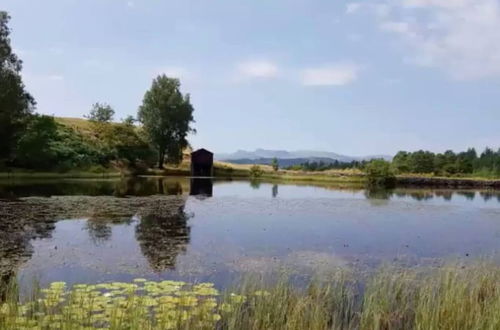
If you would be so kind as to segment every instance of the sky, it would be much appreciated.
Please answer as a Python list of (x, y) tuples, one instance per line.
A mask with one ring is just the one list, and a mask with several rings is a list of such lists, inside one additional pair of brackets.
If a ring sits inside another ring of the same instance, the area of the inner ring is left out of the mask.
[(217, 152), (231, 152), (241, 149), (323, 150), (355, 156), (379, 154), (393, 154), (400, 150), (424, 149), (439, 152), (449, 149), (464, 150), (469, 147), (500, 147), (500, 0), (375, 0), (371, 1), (309, 0), (221, 0), (215, 1), (167, 0), (1, 0), (0, 10), (5, 10), (11, 15), (12, 47), (24, 63), (23, 78), (27, 88), (37, 99), (37, 112), (56, 116), (83, 117), (95, 102), (106, 102), (116, 110), (116, 120), (135, 114), (155, 76), (162, 73), (180, 79), (182, 92), (191, 94), (197, 133), (189, 138), (194, 148), (204, 147)]

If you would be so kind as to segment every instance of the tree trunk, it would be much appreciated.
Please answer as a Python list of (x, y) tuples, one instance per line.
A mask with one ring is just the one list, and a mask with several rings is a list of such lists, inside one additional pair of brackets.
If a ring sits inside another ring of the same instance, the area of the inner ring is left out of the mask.
[(158, 166), (159, 169), (163, 169), (164, 159), (165, 155), (164, 151), (159, 151)]

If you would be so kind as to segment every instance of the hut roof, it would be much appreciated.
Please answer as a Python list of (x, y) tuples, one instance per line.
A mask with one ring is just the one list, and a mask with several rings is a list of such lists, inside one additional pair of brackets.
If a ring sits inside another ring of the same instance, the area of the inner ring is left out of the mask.
[(193, 156), (193, 154), (204, 153), (208, 153), (212, 155), (214, 154), (206, 149), (202, 148), (199, 149), (191, 153)]

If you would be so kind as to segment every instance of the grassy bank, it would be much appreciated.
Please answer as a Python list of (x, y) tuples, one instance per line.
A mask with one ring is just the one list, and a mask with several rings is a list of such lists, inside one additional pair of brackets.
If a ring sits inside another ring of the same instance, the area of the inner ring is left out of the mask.
[(448, 266), (433, 270), (425, 269), (398, 270), (387, 267), (362, 280), (355, 280), (352, 275), (340, 271), (320, 280), (313, 281), (306, 288), (298, 288), (285, 279), (268, 283), (258, 279), (247, 279), (228, 292), (221, 294), (209, 283), (192, 284), (170, 281), (154, 282), (138, 279), (131, 283), (106, 283), (94, 285), (76, 285), (69, 290), (62, 282), (53, 283), (49, 288), (34, 292), (27, 300), (20, 302), (14, 286), (4, 293), (5, 302), (0, 306), (0, 329), (42, 328), (77, 329), (96, 327), (120, 329), (304, 329), (500, 329), (500, 267), (483, 263), (468, 266)]

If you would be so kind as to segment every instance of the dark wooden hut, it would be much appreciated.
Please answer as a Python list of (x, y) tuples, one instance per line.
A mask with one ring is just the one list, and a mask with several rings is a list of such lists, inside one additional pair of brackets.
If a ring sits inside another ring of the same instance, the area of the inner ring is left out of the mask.
[(200, 176), (209, 177), (213, 176), (213, 153), (205, 149), (201, 148), (191, 153), (191, 176)]

